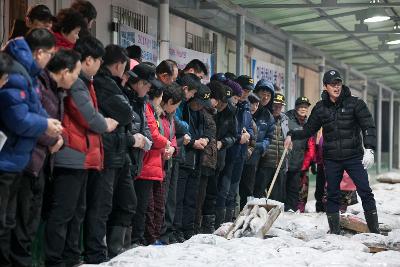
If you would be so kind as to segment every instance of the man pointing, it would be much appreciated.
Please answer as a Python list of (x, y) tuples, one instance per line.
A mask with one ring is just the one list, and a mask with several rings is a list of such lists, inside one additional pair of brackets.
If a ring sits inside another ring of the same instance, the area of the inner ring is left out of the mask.
[(322, 127), (323, 131), (324, 144), (323, 149), (324, 166), (327, 179), (327, 216), (331, 234), (340, 234), (340, 221), (339, 217), (340, 197), (340, 184), (344, 170), (348, 173), (356, 185), (358, 194), (361, 198), (365, 216), (369, 230), (374, 233), (379, 233), (378, 218), (374, 196), (368, 182), (368, 175), (366, 170), (372, 166), (374, 162), (374, 151), (376, 144), (376, 131), (374, 122), (371, 114), (364, 101), (356, 97), (352, 96), (349, 88), (345, 86), (339, 72), (335, 70), (330, 70), (324, 74), (323, 81), (324, 90), (322, 94), (322, 99), (315, 106), (312, 111), (308, 121), (304, 126), (302, 130), (290, 131), (285, 141), (285, 147), (290, 148), (292, 144), (292, 140), (308, 138), (314, 134)]

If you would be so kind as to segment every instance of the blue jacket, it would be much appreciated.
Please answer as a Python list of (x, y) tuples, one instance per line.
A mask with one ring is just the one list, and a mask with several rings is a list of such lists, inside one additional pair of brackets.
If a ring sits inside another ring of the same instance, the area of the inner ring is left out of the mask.
[(252, 124), (252, 116), (250, 110), (250, 103), (247, 101), (243, 101), (238, 103), (236, 106), (237, 107), (236, 114), (237, 125), (236, 132), (236, 142), (233, 146), (228, 149), (227, 154), (227, 158), (229, 159), (237, 157), (241, 157), (244, 160), (247, 156), (247, 150), (248, 144), (240, 144), (241, 134), (244, 127), (250, 135), (251, 140), (255, 138), (253, 129)]
[(254, 120), (256, 124), (257, 130), (257, 135), (256, 140), (255, 149), (249, 160), (245, 163), (247, 164), (254, 165), (258, 164), (260, 157), (266, 152), (275, 129), (275, 121), (272, 115), (266, 107), (263, 113), (259, 113), (259, 116), (254, 116)]
[(7, 136), (7, 140), (4, 146), (0, 152), (0, 171), (7, 172), (19, 172), (23, 170), (28, 163), (39, 136), (45, 132), (47, 128), (47, 113), (42, 107), (39, 97), (39, 91), (37, 77), (41, 70), (34, 60), (30, 49), (24, 38), (18, 38), (10, 41), (7, 45), (4, 50), (7, 53), (14, 59), (11, 73), (8, 82), (0, 91), (0, 128)]
[(186, 134), (190, 135), (189, 126), (189, 124), (185, 121), (183, 119), (183, 111), (184, 109), (187, 105), (186, 101), (182, 101), (178, 108), (176, 109), (175, 114), (175, 121), (176, 131), (176, 135), (180, 137)]

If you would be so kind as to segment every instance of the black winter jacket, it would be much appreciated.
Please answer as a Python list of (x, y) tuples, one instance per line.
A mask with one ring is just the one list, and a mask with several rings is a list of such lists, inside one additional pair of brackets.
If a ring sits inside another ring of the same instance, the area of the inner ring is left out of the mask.
[[(150, 132), (145, 114), (145, 105), (146, 101), (145, 98), (139, 97), (135, 91), (128, 87), (125, 87), (123, 90), (125, 94), (128, 98), (133, 111), (132, 120), (131, 131), (132, 135), (137, 134), (135, 133), (140, 133), (145, 136), (152, 141), (151, 133)], [(143, 164), (144, 150), (136, 148), (131, 147), (128, 152), (132, 163), (131, 168), (131, 172), (133, 176), (137, 176), (141, 172)]]
[(236, 131), (237, 127), (237, 123), (235, 115), (236, 113), (236, 108), (229, 103), (225, 109), (215, 115), (215, 119), (217, 130), (217, 141), (222, 141), (222, 148), (218, 151), (217, 162), (217, 170), (221, 170), (224, 168), (227, 149), (234, 145), (236, 141), (237, 135)]
[(119, 168), (123, 167), (126, 158), (126, 154), (128, 151), (134, 144), (134, 139), (130, 131), (133, 113), (132, 109), (126, 96), (120, 87), (121, 85), (106, 67), (101, 67), (99, 71), (94, 78), (94, 84), (100, 112), (106, 117), (113, 118), (119, 123), (116, 129), (110, 133), (106, 133), (102, 134), (104, 151), (104, 168)]
[[(303, 138), (305, 139), (301, 139), (293, 140), (293, 147), (288, 156), (288, 170), (291, 171), (300, 171), (302, 167), (304, 159), (305, 152), (307, 148), (308, 140), (308, 138)], [(289, 128), (289, 130), (302, 130), (303, 128), (296, 116), (297, 111), (294, 109), (287, 112), (286, 113), (287, 116), (289, 120), (288, 124)], [(306, 120), (304, 121), (307, 121), (307, 117)]]
[(308, 138), (317, 132), (323, 126), (323, 131), (324, 145), (323, 149), (324, 153), (324, 159), (337, 160), (343, 160), (351, 158), (358, 157), (363, 155), (363, 149), (361, 137), (362, 132), (364, 148), (375, 149), (376, 143), (376, 128), (372, 116), (367, 107), (364, 101), (356, 97), (352, 96), (349, 88), (343, 85), (341, 94), (335, 104), (330, 99), (328, 94), (325, 90), (322, 94), (322, 100), (317, 103), (313, 109), (307, 123), (304, 125), (303, 130), (293, 131), (289, 132), (293, 140)]
[(188, 123), (189, 127), (189, 132), (191, 137), (191, 141), (183, 148), (185, 149), (184, 156), (181, 162), (180, 167), (181, 167), (193, 170), (199, 167), (201, 151), (193, 147), (195, 140), (202, 138), (206, 138), (211, 139), (211, 136), (207, 135), (206, 126), (206, 120), (203, 112), (199, 111), (195, 111), (190, 108), (190, 104), (186, 103), (183, 108), (183, 120)]

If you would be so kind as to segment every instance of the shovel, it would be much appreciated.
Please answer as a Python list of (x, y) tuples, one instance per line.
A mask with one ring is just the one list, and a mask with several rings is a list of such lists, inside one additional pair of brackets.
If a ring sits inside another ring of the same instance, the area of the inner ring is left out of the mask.
[(266, 203), (269, 198), (275, 183), (280, 170), (281, 166), (286, 155), (289, 149), (285, 148), (282, 155), (278, 165), (272, 181), (270, 186), (268, 190), (265, 191), (267, 197), (266, 198)]

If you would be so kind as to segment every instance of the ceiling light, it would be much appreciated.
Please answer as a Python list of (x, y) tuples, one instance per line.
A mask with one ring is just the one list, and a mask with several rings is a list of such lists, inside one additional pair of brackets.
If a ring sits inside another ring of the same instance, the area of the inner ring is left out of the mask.
[(390, 20), (390, 17), (388, 16), (372, 16), (374, 17), (370, 17), (364, 20), (364, 22), (368, 23), (381, 22), (385, 21)]
[(386, 44), (391, 45), (393, 45), (400, 44), (400, 39), (396, 39), (398, 40), (392, 40), (387, 42)]
[(356, 19), (367, 23), (380, 22), (390, 20), (390, 16), (388, 16), (384, 8), (371, 7), (365, 10), (361, 10), (357, 13), (356, 14)]

